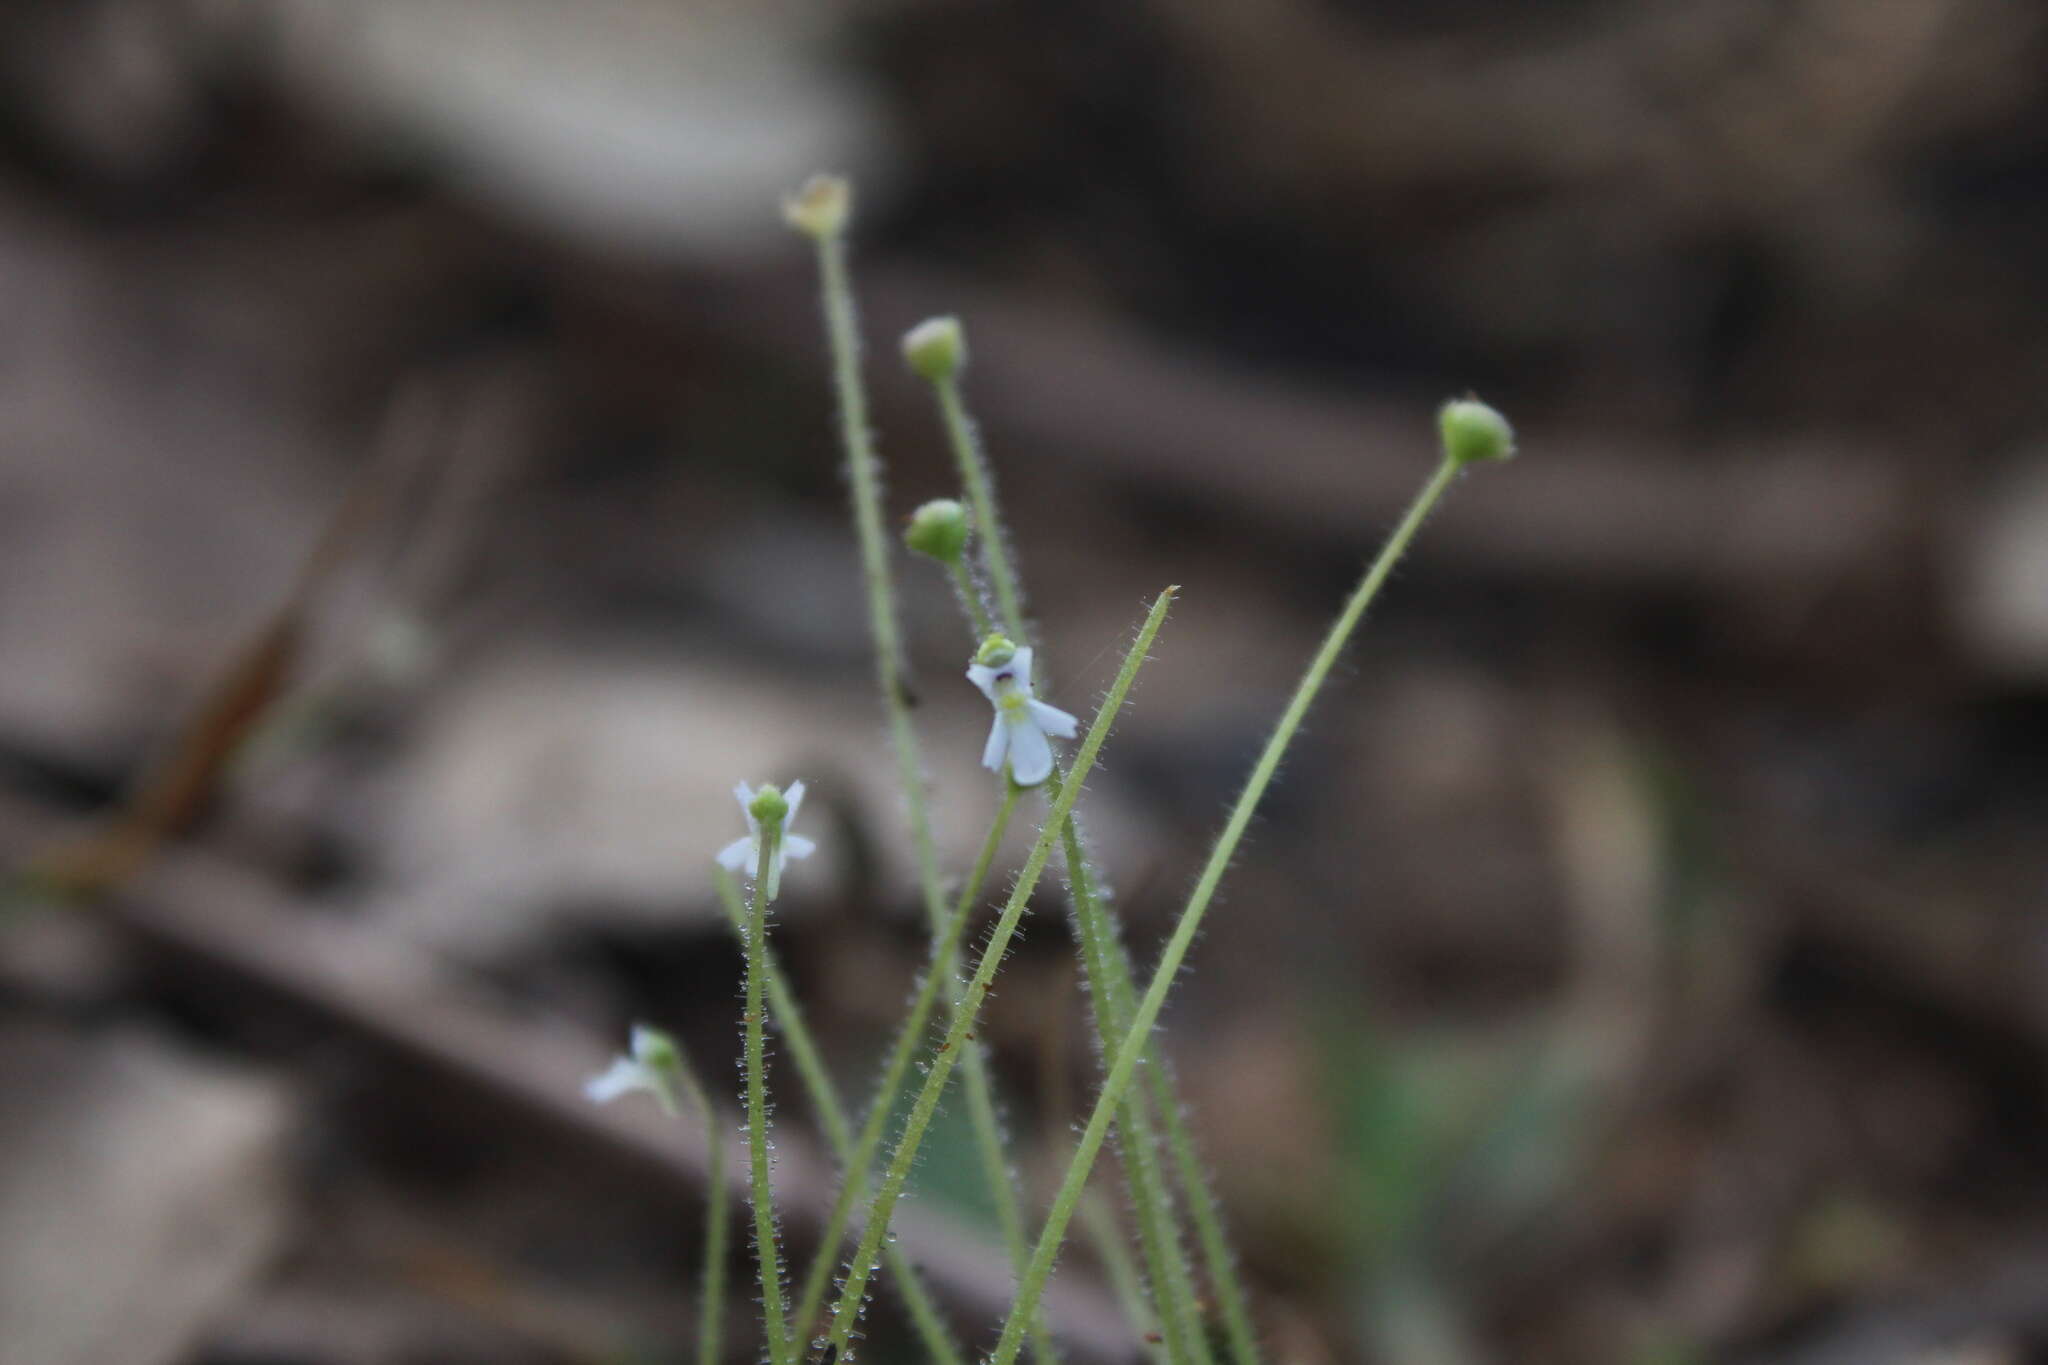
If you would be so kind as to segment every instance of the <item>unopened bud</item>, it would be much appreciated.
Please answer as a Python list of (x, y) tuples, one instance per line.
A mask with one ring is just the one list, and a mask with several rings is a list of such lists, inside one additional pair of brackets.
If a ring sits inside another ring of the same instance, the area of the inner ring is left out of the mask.
[(1438, 414), (1444, 456), (1459, 467), (1485, 461), (1503, 460), (1514, 454), (1514, 438), (1510, 425), (1498, 411), (1474, 397), (1446, 402)]
[(976, 663), (988, 667), (1000, 667), (1011, 662), (1016, 653), (1016, 646), (1010, 639), (998, 633), (989, 635), (984, 641), (976, 656)]
[(798, 192), (784, 199), (783, 212), (786, 221), (794, 228), (815, 239), (824, 239), (842, 233), (850, 214), (851, 192), (849, 183), (842, 177), (816, 174), (808, 180)]
[(958, 563), (963, 553), (969, 536), (969, 519), (967, 511), (961, 503), (952, 499), (937, 499), (925, 503), (914, 512), (905, 533), (905, 543), (912, 551), (946, 564)]
[(910, 369), (931, 383), (942, 383), (956, 376), (966, 363), (967, 352), (963, 329), (957, 318), (946, 316), (929, 319), (907, 332), (902, 341), (903, 354)]

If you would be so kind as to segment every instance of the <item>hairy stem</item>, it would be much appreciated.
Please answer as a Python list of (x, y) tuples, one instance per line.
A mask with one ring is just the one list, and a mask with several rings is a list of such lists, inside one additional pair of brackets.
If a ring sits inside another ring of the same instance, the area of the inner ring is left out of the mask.
[(1019, 580), (1009, 558), (1002, 522), (997, 513), (992, 477), (981, 450), (978, 434), (966, 408), (957, 377), (948, 377), (934, 384), (942, 419), (972, 509), (978, 541), (1005, 626), (1020, 644), (1028, 641)]
[(761, 825), (758, 860), (745, 943), (745, 1063), (747, 1126), (754, 1228), (770, 1365), (793, 1365), (772, 1190), (766, 1092), (767, 1087), (763, 996), (765, 975), (761, 962), (766, 944), (766, 890), (782, 833), (779, 821), (766, 821)]
[(974, 633), (976, 645), (993, 630), (993, 626), (979, 589), (966, 562), (963, 558), (951, 561), (948, 568), (957, 597)]
[[(1193, 1142), (1168, 1064), (1155, 1040), (1148, 1047), (1143, 1063), (1153, 1106), (1159, 1115), (1167, 1152), (1171, 1156), (1213, 1290), (1219, 1300), (1234, 1365), (1257, 1365), (1260, 1356), (1256, 1335), (1219, 1208)], [(1075, 896), (1078, 920), (1084, 924), (1093, 916), (1101, 924), (1098, 934), (1106, 941), (1103, 959), (1115, 1037), (1121, 1037), (1133, 1009), (1135, 992), (1128, 955), (1116, 938), (1116, 920), (1090, 885), (1077, 882)], [(1079, 849), (1069, 854), (1086, 866)], [(1112, 1043), (1104, 1041), (1105, 1057)]]
[[(771, 945), (763, 945), (761, 958), (770, 1010), (825, 1134), (831, 1154), (843, 1171), (854, 1170), (855, 1144), (844, 1106)], [(964, 1357), (953, 1339), (922, 1277), (893, 1243), (884, 1250), (904, 1305), (928, 1357), (936, 1365), (964, 1365)], [(722, 867), (714, 870), (719, 897), (731, 924), (744, 942), (748, 912), (736, 882)], [(824, 1283), (821, 1277), (807, 1315), (801, 1304), (793, 1318), (799, 1343), (820, 1308)], [(820, 1249), (812, 1268), (823, 1265), (828, 1275), (844, 1228), (843, 1213), (838, 1229)]]
[(1166, 1148), (1172, 1157), (1213, 1291), (1219, 1300), (1233, 1365), (1258, 1365), (1261, 1355), (1249, 1308), (1219, 1206), (1188, 1129), (1169, 1067), (1162, 1056), (1149, 1054), (1148, 1077), (1165, 1132)]
[(854, 1209), (866, 1190), (871, 1168), (903, 1089), (904, 1082), (945, 983), (955, 979), (959, 944), (972, 909), (977, 903), (1016, 804), (1013, 793), (1002, 800), (969, 877), (939, 939), (912, 1006), (899, 1027), (874, 1098), (857, 1139), (843, 1158), (843, 1179), (800, 1296), (797, 1320), (808, 1327), (819, 1311)]
[[(763, 944), (761, 950), (761, 965), (768, 1004), (788, 1053), (810, 1098), (831, 1149), (836, 1153), (851, 1146), (851, 1131), (836, 1088), (772, 945)], [(721, 905), (744, 949), (750, 911), (735, 878), (722, 867), (714, 867), (714, 879)]]
[(701, 1276), (698, 1365), (720, 1365), (726, 1284), (726, 1250), (730, 1217), (729, 1179), (726, 1164), (724, 1119), (712, 1108), (708, 1095), (694, 1072), (679, 1055), (678, 1075), (687, 1097), (703, 1119), (707, 1145), (708, 1179), (704, 1263)]
[(1149, 1356), (1163, 1365), (1168, 1362), (1153, 1305), (1146, 1294), (1122, 1232), (1107, 1201), (1097, 1187), (1086, 1194), (1079, 1207), (1078, 1216), (1128, 1323), (1136, 1334), (1147, 1343)]
[(992, 1359), (994, 1365), (1011, 1365), (1017, 1355), (1081, 1193), (1117, 1109), (1133, 1079), (1163, 1005), (1231, 859), (1288, 746), (1354, 630), (1429, 513), (1455, 479), (1459, 465), (1447, 455), (1380, 551), (1309, 665), (1253, 769), (1198, 880), (1122, 1040), (1052, 1207)]
[[(984, 1049), (970, 1036), (966, 1045), (970, 1053), (963, 1061), (963, 1086), (984, 1179), (989, 1188), (1003, 1190), (1010, 1196), (997, 1201), (996, 1211), (1001, 1234), (1014, 1274), (1021, 1275), (1028, 1262), (1030, 1246), (1001, 1130)], [(1045, 1365), (1058, 1360), (1057, 1349), (1042, 1312), (1032, 1325), (1034, 1356)]]
[(859, 331), (843, 233), (831, 233), (817, 239), (825, 321), (848, 471), (851, 508), (859, 543), (878, 686), (883, 698), (929, 922), (935, 934), (945, 918), (945, 900), (938, 872), (923, 772), (905, 680), (888, 546), (884, 536), (879, 464), (869, 423), (867, 399), (861, 374)]
[[(843, 228), (816, 236), (825, 323), (849, 474), (850, 501), (860, 548), (879, 687), (883, 697), (915, 852), (919, 883), (933, 939), (942, 936), (947, 918), (946, 896), (938, 867), (921, 760), (903, 673), (903, 655), (887, 544), (884, 537), (879, 461), (874, 446), (860, 362), (860, 337)], [(1001, 1148), (992, 1104), (969, 1109), (978, 1144)], [(1004, 1217), (1021, 1221), (1015, 1188), (1006, 1176), (990, 1185), (991, 1200)], [(987, 1090), (985, 1064), (978, 1049), (968, 1063), (976, 1090)], [(848, 1180), (865, 1179), (867, 1169), (848, 1167)], [(876, 1105), (881, 1110), (896, 1088), (893, 1080)], [(813, 1310), (822, 1298), (822, 1283), (817, 1295), (803, 1295)], [(940, 974), (949, 982), (954, 976), (949, 965)], [(836, 1249), (836, 1242), (826, 1243), (825, 1255)]]
[[(1167, 1358), (1179, 1365), (1206, 1365), (1212, 1360), (1177, 1222), (1159, 1163), (1159, 1140), (1143, 1092), (1133, 1090), (1118, 1109), (1119, 1151), (1132, 1204), (1139, 1245), (1158, 1305)], [(1120, 944), (1093, 887), (1093, 879), (1071, 818), (1061, 828), (1062, 847), (1067, 861), (1075, 927), (1103, 1066), (1107, 1066), (1130, 1015), (1132, 991)], [(1157, 1075), (1156, 1063), (1148, 1062), (1147, 1071)]]
[[(1061, 790), (991, 933), (943, 1042), (934, 1055), (870, 1209), (859, 1246), (850, 1264), (833, 1315), (829, 1346), (835, 1355), (843, 1353), (858, 1320), (871, 1268), (952, 1068), (966, 1046), (967, 1038), (1050, 853), (1060, 824), (1070, 815), (1073, 802), (1157, 634), (1177, 589), (1170, 587), (1159, 595), (1102, 703), (1076, 757), (1071, 781)], [(1035, 1296), (1028, 1309), (1010, 1314), (1019, 1343), (1039, 1311)]]
[[(1172, 1202), (1159, 1168), (1157, 1139), (1142, 1097), (1133, 1096), (1120, 1116), (1123, 1134), (1120, 1151), (1148, 1276), (1161, 1301), (1161, 1326), (1170, 1359), (1190, 1365), (1209, 1365), (1210, 1351)], [(1028, 640), (1019, 575), (1010, 556), (986, 454), (967, 408), (957, 374), (933, 381), (941, 418), (978, 534), (975, 539), (1009, 634), (1020, 643)], [(1132, 1009), (1131, 967), (1111, 905), (1094, 894), (1085, 850), (1071, 819), (1061, 833), (1076, 923), (1104, 1067)], [(1259, 1365), (1245, 1299), (1212, 1192), (1198, 1162), (1176, 1160), (1209, 1275), (1224, 1306), (1237, 1365)], [(1155, 1100), (1174, 1147), (1192, 1156), (1192, 1146), (1164, 1068), (1148, 1053)], [(952, 569), (978, 641), (989, 629), (981, 599), (963, 562)]]

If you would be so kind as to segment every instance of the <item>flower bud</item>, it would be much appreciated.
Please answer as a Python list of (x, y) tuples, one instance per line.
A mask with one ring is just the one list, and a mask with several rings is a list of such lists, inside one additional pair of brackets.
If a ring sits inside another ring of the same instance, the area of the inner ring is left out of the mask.
[(681, 1052), (673, 1037), (660, 1029), (644, 1024), (634, 1026), (631, 1037), (632, 1057), (650, 1072), (673, 1078), (682, 1068)]
[(789, 806), (781, 790), (772, 784), (765, 784), (754, 793), (748, 812), (761, 827), (779, 826), (788, 814)]
[(990, 635), (985, 639), (976, 656), (976, 663), (983, 666), (994, 668), (1003, 666), (1011, 662), (1016, 652), (1016, 645), (1005, 636), (997, 633)]
[(1473, 397), (1446, 402), (1439, 412), (1439, 425), (1445, 458), (1460, 467), (1483, 461), (1504, 460), (1514, 453), (1513, 432), (1505, 418), (1496, 410)]
[(841, 176), (815, 175), (795, 194), (784, 199), (783, 214), (790, 226), (812, 238), (822, 240), (842, 233), (850, 214), (851, 192), (849, 183)]
[(958, 563), (963, 553), (969, 534), (969, 516), (964, 506), (954, 499), (937, 499), (925, 503), (914, 512), (905, 533), (905, 543), (912, 551), (946, 564)]
[(945, 316), (928, 319), (905, 334), (901, 345), (905, 359), (913, 371), (929, 382), (942, 383), (955, 377), (966, 363), (967, 353), (962, 326), (956, 317)]

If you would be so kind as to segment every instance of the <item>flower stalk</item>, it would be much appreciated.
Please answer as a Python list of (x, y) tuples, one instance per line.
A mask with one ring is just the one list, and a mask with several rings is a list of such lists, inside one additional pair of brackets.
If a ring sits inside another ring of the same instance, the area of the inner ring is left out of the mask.
[[(1159, 1137), (1145, 1094), (1134, 1090), (1122, 1100), (1116, 1119), (1120, 1132), (1119, 1153), (1132, 1206), (1139, 1247), (1153, 1288), (1166, 1357), (1176, 1365), (1208, 1365), (1212, 1358), (1177, 1220), (1161, 1166)], [(1132, 990), (1127, 959), (1105, 905), (1095, 892), (1093, 876), (1071, 818), (1061, 828), (1062, 849), (1067, 861), (1071, 905), (1101, 1063), (1106, 1068), (1130, 1015)], [(1154, 1048), (1145, 1058), (1146, 1071), (1157, 1081), (1164, 1080)], [(1154, 1085), (1154, 1102), (1166, 1113), (1178, 1107)]]
[(944, 983), (955, 979), (959, 945), (973, 908), (978, 902), (1016, 804), (1014, 794), (1007, 794), (996, 813), (971, 873), (933, 951), (932, 961), (893, 1042), (876, 1094), (857, 1138), (842, 1158), (842, 1182), (799, 1296), (797, 1321), (807, 1326), (816, 1319), (854, 1209), (867, 1189), (867, 1180), (896, 1104)]
[(719, 1365), (722, 1355), (722, 1332), (725, 1313), (727, 1246), (730, 1211), (729, 1175), (727, 1171), (724, 1121), (711, 1106), (708, 1096), (688, 1065), (679, 1068), (684, 1089), (703, 1120), (707, 1142), (708, 1182), (704, 1261), (701, 1276), (698, 1365)]
[[(981, 556), (1008, 631), (1018, 640), (1028, 640), (1019, 576), (1005, 542), (992, 476), (959, 382), (968, 350), (957, 318), (933, 318), (911, 330), (902, 346), (909, 367), (933, 386), (943, 426), (971, 512)], [(1207, 1365), (1211, 1355), (1170, 1194), (1159, 1165), (1157, 1134), (1143, 1097), (1133, 1095), (1118, 1118), (1124, 1134), (1119, 1148), (1147, 1273), (1160, 1300), (1160, 1326), (1170, 1360)], [(1060, 833), (1078, 940), (1103, 1066), (1107, 1066), (1132, 1008), (1131, 968), (1112, 907), (1098, 895), (1077, 827), (1071, 819)], [(1223, 1307), (1236, 1365), (1259, 1365), (1256, 1340), (1216, 1202), (1197, 1160), (1176, 1161), (1215, 1292)], [(1193, 1158), (1192, 1141), (1161, 1058), (1147, 1055), (1152, 1095), (1172, 1148)], [(978, 638), (988, 634), (987, 615), (961, 555), (955, 552), (950, 567)], [(1048, 762), (1046, 775), (1058, 781), (1058, 765)], [(1029, 655), (1022, 670), (1029, 681)]]
[[(860, 551), (877, 672), (904, 801), (929, 928), (935, 942), (945, 934), (948, 917), (945, 891), (939, 872), (923, 771), (905, 678), (894, 588), (883, 530), (881, 481), (861, 372), (859, 326), (847, 257), (846, 232), (851, 213), (851, 191), (844, 180), (822, 175), (814, 178), (784, 205), (786, 220), (815, 243), (821, 282), (822, 305), (848, 473), (850, 500)], [(992, 1106), (969, 1106), (978, 1144), (1001, 1147)], [(1007, 1177), (990, 1185), (992, 1203), (1021, 1219), (1014, 1187)], [(875, 1110), (886, 1114), (899, 1082), (888, 1082), (875, 1101)], [(950, 956), (935, 957), (935, 972), (957, 988)], [(974, 1048), (965, 1060), (971, 1075), (986, 1069), (981, 1049)], [(866, 1167), (849, 1168), (848, 1180), (866, 1181)], [(1050, 1362), (1051, 1339), (1041, 1336), (1041, 1354)], [(836, 1239), (825, 1242), (821, 1255), (836, 1251)], [(958, 542), (965, 541), (964, 515)], [(973, 1084), (985, 1090), (985, 1075)]]
[(1285, 752), (1352, 634), (1424, 521), (1471, 458), (1447, 448), (1437, 468), (1376, 557), (1310, 663), (1252, 771), (1209, 857), (1119, 1046), (1045, 1224), (992, 1359), (993, 1365), (1012, 1365), (1022, 1343), (1024, 1328), (1037, 1306), (1080, 1195), (1118, 1107), (1131, 1084), (1166, 999), (1224, 874)]
[[(842, 1099), (771, 945), (763, 944), (761, 962), (770, 1012), (823, 1130), (829, 1150), (844, 1174), (859, 1169), (864, 1173), (872, 1160), (872, 1146), (866, 1159), (855, 1166), (855, 1141)], [(933, 1365), (965, 1365), (965, 1361), (933, 1299), (929, 1287), (898, 1246), (891, 1243), (884, 1250), (895, 1285), (925, 1353)], [(729, 922), (744, 944), (749, 910), (733, 877), (720, 868), (716, 874), (717, 892)], [(820, 1308), (824, 1280), (820, 1277), (806, 1312), (804, 1295), (792, 1317), (798, 1342)], [(824, 1266), (827, 1273), (834, 1262), (837, 1243), (844, 1233), (844, 1214), (834, 1210), (839, 1224), (814, 1258), (813, 1267)], [(842, 1178), (842, 1200), (849, 1182)], [(807, 1279), (805, 1296), (814, 1291)]]
[[(1159, 595), (1102, 703), (1074, 761), (1074, 778), (1058, 794), (982, 952), (943, 1042), (932, 1060), (869, 1211), (859, 1247), (847, 1268), (841, 1293), (834, 1309), (827, 1348), (835, 1357), (844, 1353), (857, 1321), (876, 1255), (951, 1070), (966, 1048), (967, 1039), (1054, 844), (1059, 826), (1069, 816), (1081, 782), (1092, 766), (1178, 590), (1171, 586)], [(1010, 1350), (1013, 1359), (1038, 1311), (1036, 1295), (1028, 1307), (1013, 1311), (1006, 1327), (1015, 1326), (1017, 1340)]]
[(608, 1069), (586, 1082), (585, 1095), (594, 1103), (604, 1104), (634, 1092), (648, 1093), (668, 1116), (678, 1115), (683, 1097), (695, 1108), (704, 1125), (708, 1171), (703, 1268), (701, 1274), (698, 1365), (719, 1365), (724, 1314), (727, 1234), (730, 1204), (724, 1125), (674, 1037), (662, 1031), (641, 1024), (633, 1029), (629, 1053), (615, 1058)]
[(773, 785), (763, 787), (750, 802), (751, 823), (756, 826), (757, 860), (745, 942), (745, 996), (744, 1019), (746, 1108), (751, 1200), (758, 1267), (770, 1365), (795, 1365), (784, 1295), (783, 1275), (773, 1197), (767, 1095), (764, 991), (765, 985), (766, 909), (777, 872), (784, 821), (790, 806)]

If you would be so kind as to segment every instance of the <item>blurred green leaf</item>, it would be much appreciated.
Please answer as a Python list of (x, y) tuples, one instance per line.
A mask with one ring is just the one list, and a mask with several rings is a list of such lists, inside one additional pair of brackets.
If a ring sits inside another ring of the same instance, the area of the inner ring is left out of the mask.
[(1356, 1267), (1407, 1260), (1424, 1234), (1426, 1214), (1440, 1198), (1456, 1157), (1484, 1113), (1496, 1082), (1483, 1053), (1457, 1039), (1435, 1039), (1396, 1044), (1356, 1025), (1324, 1030), (1324, 1074), (1338, 1141), (1341, 1188), (1332, 1212), (1345, 1221), (1343, 1240)]

